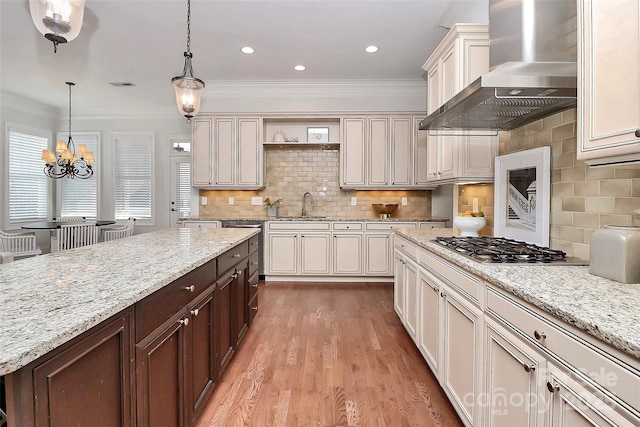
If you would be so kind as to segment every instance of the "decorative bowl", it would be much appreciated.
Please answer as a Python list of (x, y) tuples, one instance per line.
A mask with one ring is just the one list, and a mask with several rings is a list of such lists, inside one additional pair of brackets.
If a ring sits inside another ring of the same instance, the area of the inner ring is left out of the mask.
[(391, 214), (397, 210), (398, 206), (398, 204), (372, 204), (372, 206), (376, 214), (380, 216), (382, 218), (390, 218)]
[(454, 227), (458, 228), (461, 232), (460, 236), (467, 237), (478, 237), (478, 231), (482, 229), (486, 225), (486, 221), (485, 217), (477, 217), (455, 216), (453, 222)]

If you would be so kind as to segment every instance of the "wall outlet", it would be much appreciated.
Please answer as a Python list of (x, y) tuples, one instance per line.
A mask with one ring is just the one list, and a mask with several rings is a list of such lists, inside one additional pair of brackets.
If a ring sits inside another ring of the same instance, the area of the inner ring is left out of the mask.
[(229, 197), (228, 202), (229, 205), (234, 205), (234, 197)]
[(206, 206), (208, 202), (208, 200), (207, 196), (202, 196), (201, 199), (201, 204), (202, 206)]
[(407, 206), (408, 204), (408, 202), (407, 197), (402, 197), (401, 202), (402, 206)]
[(260, 206), (263, 204), (263, 200), (261, 197), (257, 196), (258, 197), (252, 197), (251, 200), (251, 205), (256, 206)]
[(475, 196), (472, 200), (472, 211), (474, 212), (478, 212), (479, 208), (478, 203), (478, 198), (475, 198)]
[(351, 197), (351, 206), (356, 206), (357, 204), (357, 197)]

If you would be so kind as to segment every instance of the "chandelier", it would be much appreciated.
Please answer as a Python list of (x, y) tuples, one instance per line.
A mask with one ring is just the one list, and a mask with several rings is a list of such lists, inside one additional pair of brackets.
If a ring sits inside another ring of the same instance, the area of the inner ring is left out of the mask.
[(193, 76), (192, 64), (191, 62), (193, 55), (190, 51), (190, 0), (187, 0), (187, 50), (184, 54), (185, 60), (184, 67), (182, 75), (172, 78), (171, 81), (174, 87), (176, 96), (176, 101), (179, 112), (186, 117), (187, 123), (191, 123), (191, 119), (198, 114), (200, 107), (200, 102), (201, 92), (205, 86), (205, 82)]
[(83, 19), (85, 0), (29, 0), (31, 17), (38, 31), (43, 34), (45, 38), (53, 42), (54, 48), (54, 53), (57, 52), (57, 45), (66, 43), (76, 38), (81, 30)]
[(56, 145), (57, 159), (56, 154), (49, 150), (43, 150), (41, 159), (45, 161), (44, 174), (49, 177), (57, 179), (65, 177), (72, 178), (77, 177), (83, 179), (91, 177), (94, 173), (92, 167), (94, 160), (94, 156), (92, 152), (88, 150), (86, 144), (80, 144), (77, 149), (77, 154), (71, 134), (71, 88), (76, 84), (72, 82), (65, 82), (69, 87), (69, 121), (68, 142), (58, 141)]

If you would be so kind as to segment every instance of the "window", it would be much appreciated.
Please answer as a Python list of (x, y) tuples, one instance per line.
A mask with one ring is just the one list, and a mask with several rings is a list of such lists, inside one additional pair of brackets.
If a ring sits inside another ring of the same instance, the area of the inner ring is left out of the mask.
[(172, 199), (173, 205), (178, 218), (185, 218), (190, 216), (191, 188), (191, 163), (189, 158), (172, 158), (173, 171), (174, 175), (172, 182), (173, 189), (174, 191)]
[(153, 153), (154, 137), (153, 133), (122, 133), (114, 133), (114, 159), (115, 201), (115, 216), (117, 220), (132, 217), (139, 219), (152, 219), (152, 207)]
[[(59, 185), (58, 190), (59, 197), (58, 201), (59, 211), (59, 216), (64, 217), (74, 216), (76, 217), (97, 218), (98, 204), (98, 172), (97, 165), (95, 162), (92, 166), (95, 174), (91, 177), (86, 179), (73, 178), (75, 179), (64, 178), (57, 180)], [(99, 163), (101, 157), (98, 155), (99, 133), (95, 132), (73, 132), (72, 135), (76, 151), (80, 144), (85, 144), (89, 151), (93, 152), (96, 159)], [(68, 133), (62, 132), (58, 134), (58, 140), (67, 141), (68, 137)]]
[(36, 220), (46, 220), (48, 216), (48, 178), (43, 174), (44, 163), (41, 159), (42, 151), (48, 148), (50, 138), (45, 131), (20, 129), (13, 127), (9, 127), (8, 132), (9, 149), (8, 164), (9, 223), (18, 223)]

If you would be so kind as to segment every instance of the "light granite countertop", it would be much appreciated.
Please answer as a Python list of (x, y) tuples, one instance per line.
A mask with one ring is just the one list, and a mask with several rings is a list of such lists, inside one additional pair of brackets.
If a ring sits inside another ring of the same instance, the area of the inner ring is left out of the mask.
[(590, 274), (587, 266), (529, 265), (486, 264), (477, 262), (433, 242), (434, 237), (452, 235), (453, 229), (404, 229), (395, 229), (397, 234), (432, 252), (488, 282), (501, 288), (517, 296), (554, 316), (631, 355), (640, 359), (640, 284), (624, 284)]
[(171, 228), (57, 253), (38, 256), (0, 265), (0, 375), (13, 372), (119, 312), (259, 232), (254, 229), (203, 229)]
[(215, 221), (232, 220), (273, 221), (359, 221), (392, 222), (442, 222), (451, 221), (451, 219), (443, 218), (426, 217), (420, 218), (347, 218), (340, 218), (324, 216), (315, 216), (311, 215), (306, 217), (298, 216), (266, 217), (227, 217), (196, 217), (182, 218), (181, 221)]

